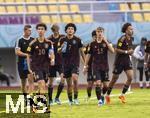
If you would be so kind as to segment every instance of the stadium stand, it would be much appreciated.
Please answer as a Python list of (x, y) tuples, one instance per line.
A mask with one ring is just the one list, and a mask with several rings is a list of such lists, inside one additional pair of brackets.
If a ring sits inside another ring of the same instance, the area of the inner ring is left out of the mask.
[[(17, 23), (22, 23), (22, 19), (21, 22), (19, 17), (18, 19), (18, 15), (23, 17), (23, 15), (27, 16), (29, 20), (29, 24), (32, 21), (35, 21), (31, 23), (37, 23), (36, 21), (46, 22), (47, 24), (50, 20), (50, 23), (56, 23), (54, 22), (63, 23), (67, 23), (71, 21), (75, 22), (76, 23), (92, 23), (93, 21), (100, 22), (111, 22), (120, 21), (120, 22), (124, 21), (128, 21), (143, 22), (143, 21), (148, 22), (150, 21), (150, 12), (144, 12), (141, 10), (146, 10), (146, 11), (150, 10), (150, 3), (148, 2), (142, 2), (144, 3), (138, 2), (133, 2), (129, 3), (121, 2), (116, 2), (112, 3), (108, 1), (99, 1), (93, 0), (93, 3), (82, 3), (81, 4), (82, 0), (80, 0), (80, 3), (76, 0), (76, 2), (72, 0), (24, 0), (0, 0), (0, 3), (4, 3), (6, 5), (0, 5), (0, 17), (10, 16), (5, 18), (8, 20), (8, 24), (9, 23), (15, 24), (11, 21), (15, 21), (16, 24)], [(16, 16), (18, 22), (16, 22), (16, 20), (11, 20), (15, 18), (13, 17)], [(59, 15), (58, 21), (54, 21), (56, 20), (56, 15), (58, 16)], [(34, 18), (33, 18), (29, 16), (34, 15)], [(1, 25), (5, 22), (0, 22)], [(46, 3), (50, 1), (50, 4)], [(46, 19), (48, 20), (44, 20), (44, 16)], [(7, 16), (6, 13), (7, 13), (9, 14)], [(6, 15), (4, 16), (2, 15), (4, 14)], [(3, 21), (3, 17), (2, 20), (0, 21)], [(16, 5), (14, 4), (17, 3)], [(134, 12), (137, 11), (139, 12)], [(8, 18), (11, 17), (13, 18)]]
[[(143, 21), (143, 17), (141, 13), (133, 13), (133, 17), (134, 21), (141, 22)], [(135, 3), (131, 4), (131, 10), (141, 10), (140, 5), (139, 3)]]

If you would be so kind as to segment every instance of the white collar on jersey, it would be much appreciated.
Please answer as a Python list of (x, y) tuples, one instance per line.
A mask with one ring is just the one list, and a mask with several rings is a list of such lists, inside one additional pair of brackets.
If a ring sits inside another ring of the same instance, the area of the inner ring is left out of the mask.
[(27, 38), (24, 37), (24, 35), (22, 35), (22, 38), (26, 40), (28, 40), (32, 37), (30, 36)]

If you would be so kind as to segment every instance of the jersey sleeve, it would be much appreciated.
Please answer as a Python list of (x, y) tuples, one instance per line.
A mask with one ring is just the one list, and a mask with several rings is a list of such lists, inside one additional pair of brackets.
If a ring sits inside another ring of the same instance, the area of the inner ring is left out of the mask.
[(31, 42), (28, 47), (27, 49), (27, 53), (30, 54), (32, 54), (34, 49), (34, 43)]
[(79, 40), (79, 45), (78, 43), (79, 48), (83, 47), (83, 44), (80, 38)]
[(116, 48), (117, 47), (119, 49), (121, 49), (123, 45), (124, 41), (124, 37), (122, 37), (118, 40)]
[(17, 39), (15, 46), (15, 48), (21, 48), (21, 40), (19, 39)]

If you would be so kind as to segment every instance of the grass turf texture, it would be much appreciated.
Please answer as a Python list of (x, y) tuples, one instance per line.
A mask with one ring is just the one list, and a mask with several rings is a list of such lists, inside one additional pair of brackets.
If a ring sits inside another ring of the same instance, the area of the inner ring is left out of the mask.
[[(20, 114), (22, 113), (12, 114), (0, 113), (0, 118), (22, 118), (26, 117), (31, 118), (49, 118), (47, 117), (54, 118), (99, 118), (97, 117), (102, 118), (149, 118), (150, 116), (150, 89), (132, 89), (132, 92), (134, 93), (126, 95), (127, 101), (127, 103), (125, 104), (120, 103), (118, 96), (111, 97), (111, 105), (105, 105), (101, 107), (98, 107), (97, 105), (97, 101), (95, 97), (95, 90), (93, 90), (92, 94), (92, 98), (94, 98), (89, 101), (89, 103), (85, 103), (84, 99), (86, 95), (86, 90), (81, 90), (79, 91), (79, 95), (80, 105), (78, 106), (72, 105), (74, 106), (69, 106), (67, 101), (67, 97), (66, 90), (63, 91), (60, 98), (62, 102), (65, 102), (61, 105), (55, 105), (51, 107), (52, 114), (51, 112), (50, 117), (49, 114), (32, 114), (34, 113), (26, 114)], [(115, 90), (111, 93), (115, 95), (120, 93), (122, 91), (119, 89), (117, 89)], [(4, 101), (1, 100), (1, 97), (0, 99), (0, 105), (5, 105)], [(3, 111), (5, 111), (5, 109), (0, 106), (0, 112)], [(55, 96), (56, 91), (54, 91), (53, 99)], [(7, 91), (5, 92), (10, 92), (8, 91)]]

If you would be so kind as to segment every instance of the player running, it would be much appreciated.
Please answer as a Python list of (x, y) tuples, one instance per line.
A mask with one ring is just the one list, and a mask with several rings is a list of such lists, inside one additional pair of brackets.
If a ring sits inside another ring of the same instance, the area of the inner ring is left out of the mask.
[(131, 84), (133, 78), (133, 74), (132, 63), (130, 57), (133, 53), (132, 43), (133, 41), (133, 28), (131, 24), (129, 23), (125, 23), (122, 28), (122, 32), (125, 33), (118, 41), (117, 46), (115, 50), (116, 51), (116, 55), (114, 65), (112, 80), (110, 82), (108, 86), (108, 89), (106, 99), (106, 103), (109, 104), (110, 104), (110, 96), (109, 96), (115, 83), (119, 77), (119, 76), (123, 70), (124, 72), (125, 70), (125, 72), (127, 76), (127, 80), (123, 88), (121, 95), (120, 94), (119, 98), (122, 103), (125, 103), (126, 101), (125, 97), (125, 93), (126, 93), (128, 89)]

